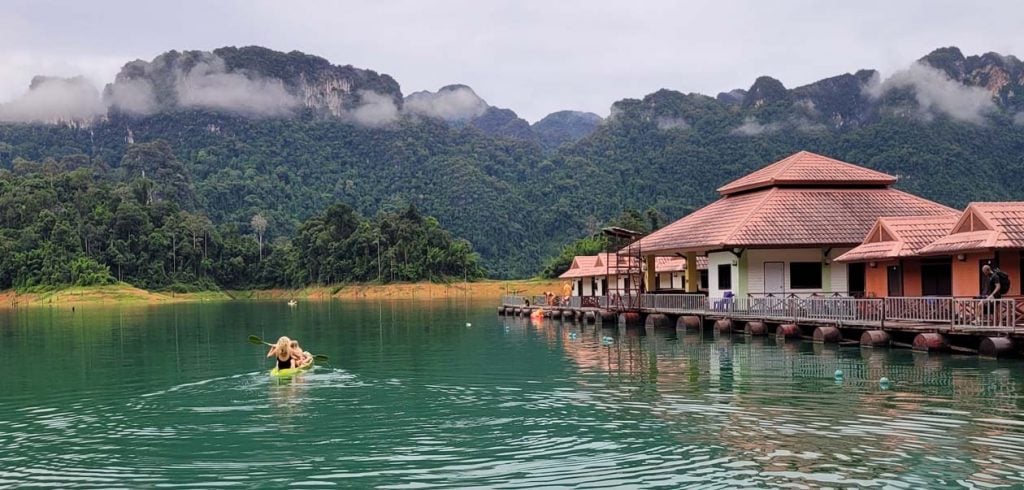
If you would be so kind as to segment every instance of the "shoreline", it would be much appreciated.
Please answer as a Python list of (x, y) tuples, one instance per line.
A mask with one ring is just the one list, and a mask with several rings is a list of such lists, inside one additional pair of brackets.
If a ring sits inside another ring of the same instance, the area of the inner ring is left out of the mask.
[(485, 280), (473, 282), (434, 283), (430, 282), (379, 284), (356, 284), (332, 286), (317, 286), (297, 289), (235, 290), (209, 291), (189, 293), (180, 293), (149, 291), (126, 284), (90, 287), (73, 287), (38, 293), (22, 293), (12, 290), (0, 291), (0, 309), (55, 306), (143, 304), (148, 305), (217, 301), (272, 300), (292, 300), (319, 301), (335, 299), (430, 299), (466, 298), (473, 299), (498, 299), (505, 294), (516, 295), (539, 295), (546, 291), (558, 291), (562, 287), (559, 279), (523, 279), (519, 280)]

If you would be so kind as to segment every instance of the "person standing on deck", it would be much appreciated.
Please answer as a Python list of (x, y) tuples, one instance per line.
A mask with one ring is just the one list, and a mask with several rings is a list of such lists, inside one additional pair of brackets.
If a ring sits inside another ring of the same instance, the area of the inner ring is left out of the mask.
[(983, 274), (986, 276), (986, 288), (984, 294), (987, 299), (1001, 299), (1007, 288), (1004, 285), (1004, 281), (1002, 277), (1005, 275), (1002, 271), (989, 265), (984, 265), (982, 269)]

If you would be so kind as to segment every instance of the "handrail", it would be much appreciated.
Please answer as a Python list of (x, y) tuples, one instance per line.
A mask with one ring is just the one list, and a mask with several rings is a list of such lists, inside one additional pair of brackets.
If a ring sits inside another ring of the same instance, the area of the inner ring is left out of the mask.
[[(725, 297), (709, 297), (702, 294), (642, 294), (627, 298), (614, 295), (579, 297), (570, 297), (564, 306), (572, 308), (588, 308), (615, 309), (632, 308), (654, 312), (706, 315), (724, 315), (782, 321), (800, 322), (804, 321), (883, 326), (887, 322), (900, 322), (943, 325), (956, 329), (1009, 329), (1024, 328), (1024, 298), (993, 299), (942, 297), (897, 297), (875, 298), (833, 297), (775, 297), (771, 296)], [(544, 297), (504, 296), (501, 304), (505, 306), (543, 306), (546, 301)]]

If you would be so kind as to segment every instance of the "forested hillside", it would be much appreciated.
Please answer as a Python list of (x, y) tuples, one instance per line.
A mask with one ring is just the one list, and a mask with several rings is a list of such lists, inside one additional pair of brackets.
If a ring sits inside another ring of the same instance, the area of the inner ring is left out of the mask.
[[(898, 187), (958, 208), (972, 200), (1024, 199), (1024, 79), (1024, 64), (1012, 56), (991, 55), (964, 57), (955, 47), (937, 50), (909, 68), (884, 78), (872, 70), (862, 70), (791, 89), (769, 77), (758, 78), (749, 89), (724, 92), (716, 97), (665, 90), (615, 103), (610, 117), (602, 121), (581, 113), (563, 113), (530, 127), (510, 111), (489, 106), (464, 86), (403, 97), (397, 82), (389, 76), (348, 66), (340, 67), (301, 53), (280, 53), (260, 48), (226, 48), (210, 52), (171, 52), (151, 62), (133, 61), (97, 98), (98, 107), (61, 112), (32, 111), (32, 93), (76, 85), (74, 81), (37, 80), (26, 98), (0, 107), (0, 165), (9, 173), (2, 179), (11, 199), (58, 182), (84, 178), (61, 165), (102, 169), (98, 192), (123, 199), (140, 180), (173, 177), (157, 198), (177, 207), (160, 213), (186, 213), (239, 240), (255, 236), (253, 216), (266, 218), (262, 241), (271, 243), (270, 258), (284, 249), (298, 254), (313, 244), (301, 237), (314, 225), (301, 224), (341, 202), (362, 216), (402, 216), (410, 206), (437, 219), (436, 225), (471, 243), (488, 275), (500, 277), (532, 275), (565, 245), (628, 209), (652, 210), (663, 219), (675, 219), (716, 198), (715, 187), (802, 148), (900, 176)], [(288, 277), (271, 278), (258, 270), (246, 272), (249, 283), (338, 280), (350, 267), (371, 278), (366, 264), (340, 253), (336, 262), (295, 266)], [(114, 255), (92, 255), (86, 250), (111, 249), (113, 238), (78, 236), (83, 253), (118, 276)], [(51, 208), (38, 205), (33, 216), (5, 216), (2, 227), (14, 232)], [(157, 157), (149, 143), (162, 140), (174, 158)], [(92, 226), (113, 226), (113, 216), (94, 215)], [(165, 270), (186, 271), (176, 257), (165, 258)], [(169, 277), (164, 283), (197, 281), (198, 276)], [(216, 284), (238, 284), (204, 269)], [(51, 199), (70, 205), (61, 188)], [(455, 261), (472, 270), (474, 263)]]

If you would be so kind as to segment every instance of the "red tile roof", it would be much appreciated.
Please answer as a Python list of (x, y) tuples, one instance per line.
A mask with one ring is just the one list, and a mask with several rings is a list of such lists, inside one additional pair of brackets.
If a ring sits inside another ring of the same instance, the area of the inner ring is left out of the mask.
[[(686, 268), (686, 259), (681, 257), (656, 257), (655, 268), (656, 272), (685, 272)], [(698, 270), (707, 270), (707, 256), (697, 256), (697, 266)]]
[[(593, 256), (575, 256), (573, 263), (567, 271), (558, 277), (563, 278), (592, 277), (618, 273), (625, 274), (629, 263), (636, 260), (630, 260), (626, 257), (608, 253), (603, 253)], [(686, 259), (678, 257), (656, 257), (655, 268), (656, 272), (665, 272), (686, 271)], [(707, 268), (707, 257), (697, 257), (698, 270)], [(621, 270), (616, 270), (616, 263), (621, 263)]]
[(704, 252), (732, 248), (781, 248), (823, 246), (850, 246), (859, 244), (878, 217), (937, 215), (956, 213), (951, 208), (890, 188), (771, 188), (748, 193), (727, 196), (643, 238), (639, 243), (643, 253), (674, 253), (688, 251)]
[(934, 255), (996, 249), (1024, 249), (1024, 202), (985, 202), (970, 204), (950, 233), (938, 239), (920, 250), (921, 254)]
[(790, 185), (828, 187), (862, 185), (887, 186), (895, 183), (896, 177), (806, 151), (802, 151), (788, 157), (731, 182), (717, 189), (723, 196), (766, 187)]
[(885, 260), (913, 256), (922, 248), (947, 234), (954, 226), (960, 217), (959, 213), (934, 216), (880, 217), (865, 238), (862, 244), (835, 259), (840, 262), (860, 262), (872, 260)]

